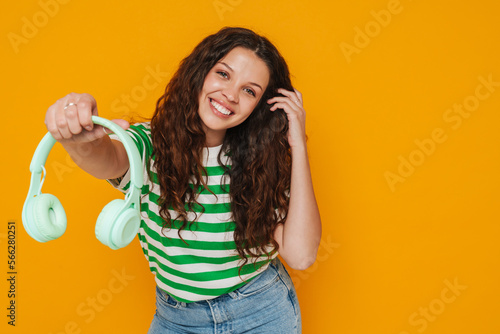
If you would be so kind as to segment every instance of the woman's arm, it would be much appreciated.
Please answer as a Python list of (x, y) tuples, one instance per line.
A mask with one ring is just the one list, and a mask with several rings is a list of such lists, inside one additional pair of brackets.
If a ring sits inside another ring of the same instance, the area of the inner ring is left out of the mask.
[[(97, 107), (95, 99), (90, 94), (80, 94), (72, 93), (60, 99), (47, 110), (45, 121), (48, 130), (57, 141), (61, 143), (72, 159), (78, 166), (90, 174), (101, 179), (113, 179), (121, 176), (129, 169), (129, 161), (124, 147), (121, 142), (112, 140), (108, 137), (103, 127), (92, 123), (91, 117), (97, 114)], [(129, 126), (128, 122), (121, 120), (112, 120), (126, 130)]]
[(296, 89), (294, 94), (281, 88), (278, 92), (286, 96), (271, 98), (267, 103), (275, 103), (271, 110), (281, 108), (288, 114), (289, 126), (288, 140), (291, 148), (292, 160), (290, 196), (289, 208), (286, 221), (283, 225), (278, 225), (274, 236), (279, 246), (279, 252), (281, 256), (292, 269), (305, 270), (314, 263), (320, 242), (322, 229), (319, 211), (314, 193), (306, 144), (305, 127), (305, 111), (302, 106), (302, 96)]

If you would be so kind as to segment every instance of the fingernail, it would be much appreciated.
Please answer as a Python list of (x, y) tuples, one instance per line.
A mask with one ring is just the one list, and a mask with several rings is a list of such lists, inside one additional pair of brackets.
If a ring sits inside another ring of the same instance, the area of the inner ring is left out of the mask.
[(90, 126), (88, 126), (84, 128), (88, 131), (91, 131), (92, 129), (92, 127)]

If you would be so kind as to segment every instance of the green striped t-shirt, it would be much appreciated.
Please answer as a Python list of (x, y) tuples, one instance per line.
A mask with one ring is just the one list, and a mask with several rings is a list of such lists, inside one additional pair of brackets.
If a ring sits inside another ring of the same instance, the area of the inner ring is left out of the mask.
[[(181, 231), (182, 241), (178, 234), (179, 221), (174, 220), (171, 229), (161, 229), (164, 221), (160, 216), (158, 202), (160, 195), (160, 188), (155, 169), (150, 124), (146, 123), (139, 123), (131, 126), (127, 131), (132, 137), (140, 152), (144, 168), (144, 183), (141, 200), (141, 223), (138, 237), (145, 256), (158, 286), (176, 299), (187, 303), (201, 300), (212, 299), (237, 289), (266, 269), (269, 263), (267, 256), (262, 256), (254, 267), (253, 258), (238, 272), (241, 260), (236, 250), (233, 234), (236, 225), (233, 220), (229, 192), (229, 178), (216, 160), (222, 145), (215, 147), (204, 147), (202, 157), (202, 162), (207, 171), (207, 186), (216, 196), (205, 189), (198, 191), (197, 200), (206, 210), (202, 213), (200, 206), (195, 206), (193, 212), (188, 212), (189, 221), (195, 221), (190, 228), (186, 228)], [(129, 171), (119, 180), (107, 180), (114, 186), (124, 192), (128, 190), (130, 179)], [(148, 176), (146, 160), (152, 159), (150, 166), (153, 173), (152, 179)], [(222, 154), (222, 162), (227, 166), (232, 165), (229, 156)], [(171, 218), (177, 217), (176, 211), (170, 210)], [(116, 135), (110, 134), (111, 139), (119, 140)], [(276, 252), (270, 259), (277, 257)]]

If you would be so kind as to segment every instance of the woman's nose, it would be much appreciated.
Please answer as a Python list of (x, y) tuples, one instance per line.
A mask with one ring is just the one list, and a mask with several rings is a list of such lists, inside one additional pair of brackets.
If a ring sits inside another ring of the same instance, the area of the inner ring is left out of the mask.
[(223, 91), (223, 95), (230, 101), (236, 103), (238, 103), (238, 93), (236, 87), (231, 86), (227, 86)]

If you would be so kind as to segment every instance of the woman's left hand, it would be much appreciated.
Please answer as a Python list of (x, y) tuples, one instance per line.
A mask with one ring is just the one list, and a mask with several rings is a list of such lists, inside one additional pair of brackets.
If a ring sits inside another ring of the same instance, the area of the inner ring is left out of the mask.
[(274, 111), (279, 108), (284, 110), (287, 116), (289, 122), (288, 139), (289, 144), (292, 149), (297, 147), (304, 148), (306, 147), (305, 120), (305, 112), (303, 105), (302, 94), (294, 88), (294, 92), (279, 88), (276, 92), (285, 96), (278, 96), (271, 98), (266, 102), (269, 104), (275, 103), (269, 110)]
[(314, 193), (307, 151), (305, 128), (305, 111), (303, 107), (302, 94), (296, 90), (290, 91), (281, 88), (276, 91), (285, 96), (277, 96), (269, 99), (268, 103), (275, 103), (269, 110), (283, 109), (287, 116), (289, 123), (287, 138), (292, 151), (290, 191), (289, 207), (285, 224), (279, 224), (274, 233), (274, 239), (278, 243), (280, 255), (292, 269), (304, 270), (313, 264), (316, 258), (321, 238), (322, 231), (320, 214)]

